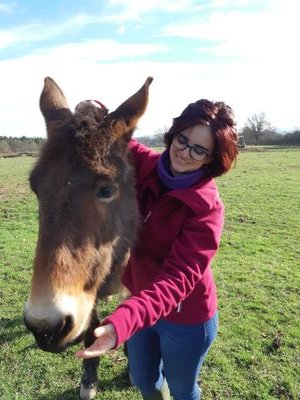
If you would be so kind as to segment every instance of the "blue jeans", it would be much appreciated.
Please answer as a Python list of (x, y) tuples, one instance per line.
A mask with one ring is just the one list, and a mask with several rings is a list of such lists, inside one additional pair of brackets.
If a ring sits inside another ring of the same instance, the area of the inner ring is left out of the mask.
[(171, 394), (175, 400), (199, 400), (201, 397), (201, 390), (198, 385), (197, 382), (202, 364), (207, 353), (217, 334), (218, 318), (217, 312), (212, 318), (204, 323), (195, 325), (188, 325), (176, 324), (161, 320), (156, 323), (153, 327), (143, 329), (128, 340), (127, 345), (129, 364), (129, 371), (132, 382), (145, 395), (161, 389), (164, 381), (164, 377), (166, 377)]

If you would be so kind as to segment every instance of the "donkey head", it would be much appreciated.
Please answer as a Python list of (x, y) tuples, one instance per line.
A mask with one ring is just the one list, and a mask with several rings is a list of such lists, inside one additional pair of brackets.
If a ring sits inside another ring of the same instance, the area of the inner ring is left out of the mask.
[(37, 197), (39, 206), (39, 230), (30, 295), (25, 307), (25, 324), (33, 333), (39, 347), (47, 351), (60, 351), (73, 342), (80, 340), (89, 326), (91, 315), (98, 296), (109, 291), (108, 285), (116, 283), (127, 253), (135, 238), (139, 218), (134, 186), (133, 170), (128, 161), (128, 142), (140, 118), (146, 109), (148, 98), (148, 88), (153, 78), (148, 78), (141, 89), (110, 114), (106, 108), (98, 106), (96, 102), (87, 101), (80, 103), (72, 114), (61, 90), (51, 78), (46, 78), (40, 100), (40, 107), (46, 123), (48, 138), (40, 157), (30, 176), (30, 184)]

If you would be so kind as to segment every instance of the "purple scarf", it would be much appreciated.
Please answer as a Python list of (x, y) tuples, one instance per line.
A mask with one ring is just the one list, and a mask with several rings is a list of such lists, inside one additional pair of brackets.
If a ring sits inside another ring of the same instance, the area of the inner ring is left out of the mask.
[(158, 160), (157, 170), (160, 179), (164, 185), (171, 189), (182, 189), (187, 188), (191, 186), (200, 180), (207, 171), (205, 167), (190, 173), (182, 174), (177, 176), (173, 176), (171, 171), (170, 166), (169, 150), (165, 150), (161, 155)]

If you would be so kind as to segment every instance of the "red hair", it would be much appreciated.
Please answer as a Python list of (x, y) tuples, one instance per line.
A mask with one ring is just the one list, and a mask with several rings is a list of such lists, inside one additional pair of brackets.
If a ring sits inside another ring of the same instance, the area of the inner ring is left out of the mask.
[(201, 124), (210, 126), (214, 141), (215, 150), (212, 161), (207, 165), (208, 169), (208, 175), (212, 177), (223, 175), (235, 164), (238, 153), (237, 140), (238, 135), (235, 123), (233, 110), (229, 106), (222, 102), (213, 102), (205, 99), (201, 99), (194, 103), (189, 104), (181, 114), (181, 115), (173, 120), (173, 124), (168, 132), (164, 134), (164, 141), (168, 149), (172, 145), (173, 135), (195, 125)]

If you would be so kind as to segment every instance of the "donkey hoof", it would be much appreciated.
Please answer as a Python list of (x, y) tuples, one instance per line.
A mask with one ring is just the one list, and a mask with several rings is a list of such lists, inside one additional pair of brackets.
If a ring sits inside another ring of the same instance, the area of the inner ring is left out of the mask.
[(82, 384), (81, 383), (80, 390), (80, 399), (83, 400), (90, 400), (94, 399), (97, 393), (96, 386), (96, 384), (91, 384), (87, 386), (85, 386)]

